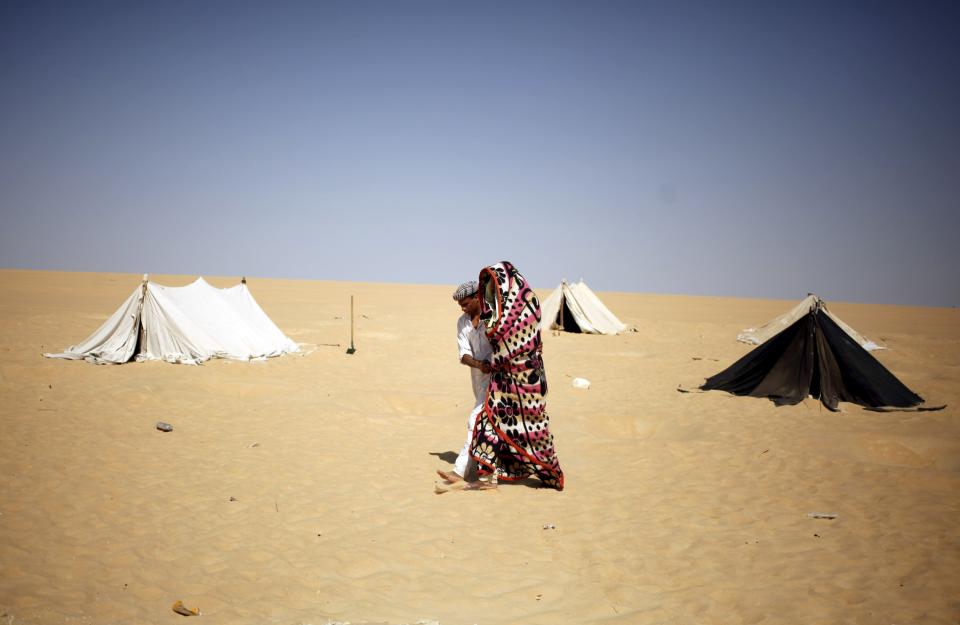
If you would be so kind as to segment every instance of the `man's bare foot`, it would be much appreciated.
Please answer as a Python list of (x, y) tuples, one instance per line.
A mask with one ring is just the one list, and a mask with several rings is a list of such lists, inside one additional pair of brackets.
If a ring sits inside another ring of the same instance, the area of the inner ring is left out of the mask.
[(467, 483), (462, 481), (458, 482), (435, 481), (434, 486), (434, 492), (437, 494), (441, 494), (453, 491), (466, 489)]
[(437, 470), (437, 474), (447, 482), (450, 483), (454, 483), (462, 480), (462, 477), (454, 472), (448, 472)]

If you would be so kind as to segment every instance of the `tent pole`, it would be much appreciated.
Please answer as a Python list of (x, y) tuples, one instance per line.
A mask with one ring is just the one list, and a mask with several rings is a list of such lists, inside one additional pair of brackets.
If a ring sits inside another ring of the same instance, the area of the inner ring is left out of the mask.
[[(143, 276), (141, 290), (141, 297), (137, 314), (137, 323), (135, 331), (138, 334), (134, 349), (135, 353), (139, 349), (142, 353), (145, 336), (144, 335), (142, 317), (142, 313), (145, 301), (148, 283), (148, 274), (144, 272)], [(132, 359), (136, 359), (139, 354), (139, 352), (132, 355)]]
[(560, 316), (559, 327), (556, 334), (559, 336), (562, 331), (563, 331), (564, 327), (564, 314), (563, 316), (564, 300), (563, 294), (561, 291), (560, 304)]

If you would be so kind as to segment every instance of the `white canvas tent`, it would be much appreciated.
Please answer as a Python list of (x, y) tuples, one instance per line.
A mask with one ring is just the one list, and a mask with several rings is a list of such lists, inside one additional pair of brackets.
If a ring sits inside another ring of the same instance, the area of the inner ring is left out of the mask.
[(239, 285), (224, 289), (215, 288), (201, 278), (184, 287), (167, 287), (148, 281), (146, 274), (143, 281), (112, 316), (86, 340), (58, 354), (44, 354), (49, 358), (80, 359), (99, 364), (118, 364), (130, 361), (163, 360), (173, 363), (198, 364), (211, 358), (224, 358), (240, 360), (261, 359), (299, 351), (298, 345), (284, 335), (259, 306), (247, 287), (245, 279)]
[(841, 329), (867, 351), (871, 351), (885, 348), (861, 335), (848, 325), (827, 310), (825, 302), (813, 294), (809, 295), (791, 310), (769, 321), (758, 328), (747, 328), (737, 336), (737, 341), (757, 345), (761, 344), (791, 325), (819, 305), (821, 313), (828, 315)]
[(582, 280), (573, 284), (568, 284), (564, 281), (541, 303), (541, 330), (557, 329), (594, 334), (618, 334), (627, 328), (602, 302), (596, 295)]

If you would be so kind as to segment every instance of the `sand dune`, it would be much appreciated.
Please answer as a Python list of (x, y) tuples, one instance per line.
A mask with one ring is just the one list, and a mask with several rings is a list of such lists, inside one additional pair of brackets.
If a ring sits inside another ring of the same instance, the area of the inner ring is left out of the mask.
[[(447, 468), (460, 444), (471, 397), (467, 370), (456, 363), (453, 287), (248, 279), (261, 306), (306, 353), (258, 363), (212, 361), (200, 367), (153, 363), (107, 366), (44, 359), (40, 354), (81, 341), (140, 283), (137, 275), (2, 270), (0, 285), (0, 623), (174, 623), (184, 619), (170, 610), (176, 600), (201, 608), (200, 624), (409, 623), (473, 624), (642, 623), (952, 623), (960, 621), (960, 311), (947, 309), (830, 303), (831, 310), (855, 328), (891, 348), (874, 354), (906, 384), (945, 411), (920, 413), (874, 413), (843, 403), (843, 413), (830, 413), (812, 399), (791, 408), (721, 393), (681, 394), (674, 389), (717, 372), (751, 348), (734, 341), (741, 328), (764, 322), (793, 304), (783, 301), (604, 293), (600, 297), (635, 331), (616, 337), (545, 335), (551, 424), (568, 487), (561, 494), (522, 483), (490, 492), (433, 494), (434, 470)], [(348, 356), (350, 294), (358, 298), (357, 353)], [(191, 277), (154, 276), (161, 284), (187, 284)], [(573, 376), (591, 380), (590, 390), (573, 389)], [(835, 520), (810, 519), (812, 511), (837, 513)], [(216, 287), (234, 285), (238, 278), (209, 278)], [(161, 433), (153, 426), (160, 420), (173, 424), (174, 432)]]

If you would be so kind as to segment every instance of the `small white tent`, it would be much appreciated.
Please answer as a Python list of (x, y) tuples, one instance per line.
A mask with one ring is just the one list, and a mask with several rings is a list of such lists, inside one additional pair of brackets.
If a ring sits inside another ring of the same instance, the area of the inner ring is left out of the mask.
[(564, 281), (541, 303), (541, 330), (556, 329), (595, 334), (618, 334), (627, 328), (602, 302), (596, 295), (582, 280), (578, 283), (568, 284)]
[(261, 359), (299, 351), (298, 345), (284, 335), (259, 306), (247, 288), (245, 278), (239, 285), (224, 289), (215, 288), (200, 278), (184, 287), (167, 287), (148, 281), (146, 274), (143, 281), (112, 316), (86, 340), (58, 354), (44, 354), (48, 357), (77, 360), (82, 359), (99, 364), (118, 364), (130, 361), (163, 360), (173, 363), (198, 364), (211, 358), (224, 358), (240, 360)]
[(856, 332), (855, 330), (827, 310), (825, 303), (817, 296), (813, 294), (809, 295), (791, 310), (769, 321), (758, 328), (747, 328), (737, 336), (737, 340), (745, 343), (758, 345), (763, 343), (794, 323), (819, 305), (820, 312), (827, 315), (848, 335), (867, 351), (886, 349)]

